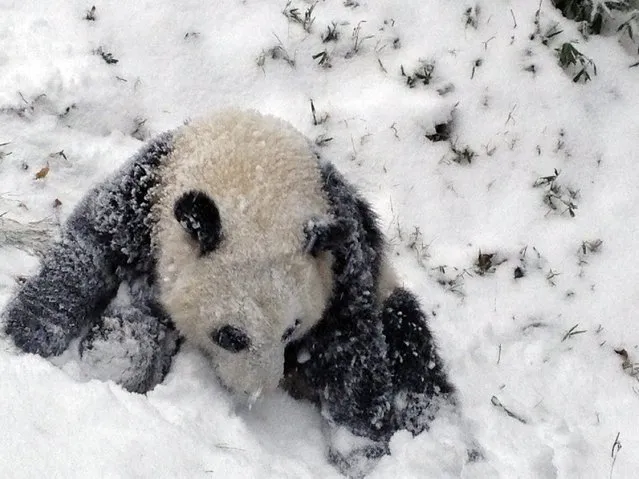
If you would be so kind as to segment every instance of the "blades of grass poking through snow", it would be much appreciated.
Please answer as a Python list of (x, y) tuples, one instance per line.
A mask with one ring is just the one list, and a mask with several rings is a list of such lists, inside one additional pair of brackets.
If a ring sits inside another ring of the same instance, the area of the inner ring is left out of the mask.
[(13, 153), (10, 151), (3, 151), (2, 149), (6, 146), (10, 144), (10, 142), (3, 142), (5, 143), (0, 143), (0, 163), (6, 157), (11, 155)]
[(595, 253), (599, 252), (600, 249), (603, 243), (604, 242), (600, 239), (595, 239), (597, 240), (589, 241), (585, 241), (582, 243), (582, 247), (581, 247), (584, 254), (589, 253), (587, 252)]
[(497, 267), (507, 261), (507, 259), (502, 257), (497, 253), (482, 253), (480, 249), (477, 258), (474, 264), (474, 270), (478, 275), (483, 276), (489, 273), (494, 273)]
[(556, 286), (555, 279), (555, 278), (561, 274), (561, 273), (553, 271), (554, 270), (550, 269), (546, 276), (546, 279), (551, 286)]
[[(548, 213), (554, 211), (560, 214), (568, 213), (571, 217), (575, 217), (577, 208), (576, 201), (579, 195), (579, 190), (573, 189), (560, 184), (557, 180), (560, 173), (556, 168), (553, 175), (539, 177), (533, 184), (533, 188), (544, 187), (545, 191), (543, 197), (543, 201), (549, 208)], [(556, 152), (563, 148), (563, 140), (559, 140)]]
[(315, 18), (313, 12), (317, 4), (317, 1), (307, 8), (303, 15), (301, 13), (299, 9), (295, 7), (291, 7), (291, 1), (288, 1), (282, 13), (289, 21), (301, 25), (305, 32), (311, 33), (313, 22), (314, 24)]
[(636, 11), (637, 3), (632, 0), (552, 0), (553, 5), (560, 10), (563, 16), (576, 22), (584, 24), (587, 30), (585, 33), (600, 34), (604, 28), (617, 21), (621, 15)]
[(573, 337), (573, 336), (587, 332), (587, 330), (577, 330), (579, 324), (577, 323), (566, 332), (563, 337), (561, 341), (562, 342), (563, 342), (569, 338)]
[[(620, 24), (617, 30), (622, 35), (627, 34), (631, 41), (637, 43), (639, 40), (639, 36), (636, 35), (639, 28), (639, 9), (636, 9)], [(639, 47), (636, 52), (639, 54)]]
[(533, 187), (535, 187), (547, 185), (551, 185), (557, 178), (559, 176), (560, 172), (555, 168), (554, 170), (554, 174), (552, 175), (540, 177), (534, 182)]
[(577, 253), (578, 261), (578, 265), (584, 265), (588, 264), (587, 258), (589, 255), (599, 253), (603, 242), (601, 239), (596, 239), (589, 241), (583, 241), (580, 246)]
[(366, 23), (366, 21), (362, 19), (353, 30), (352, 35), (352, 46), (350, 50), (346, 53), (345, 58), (350, 58), (354, 56), (359, 53), (364, 42), (369, 39), (374, 37), (373, 35), (361, 36), (361, 32), (362, 24)]
[(101, 46), (100, 46), (95, 50), (93, 52), (94, 54), (100, 56), (108, 65), (116, 64), (120, 61), (114, 57), (112, 53), (108, 52)]
[(491, 396), (491, 404), (508, 415), (510, 417), (517, 420), (523, 424), (527, 424), (527, 420), (521, 416), (515, 413), (504, 406), (496, 396)]
[(591, 70), (594, 75), (597, 76), (597, 69), (595, 63), (578, 50), (569, 42), (564, 42), (562, 46), (554, 50), (557, 52), (560, 66), (566, 71), (572, 66), (579, 68), (578, 64), (582, 67), (573, 78), (573, 82), (577, 83), (582, 79), (584, 83), (591, 80), (591, 77), (588, 70)]
[(278, 44), (272, 47), (266, 51), (263, 50), (260, 54), (256, 59), (256, 63), (264, 72), (264, 66), (268, 57), (273, 60), (282, 60), (286, 62), (291, 68), (295, 68), (296, 64), (294, 57), (287, 50), (278, 36), (274, 34), (274, 35), (277, 40)]
[(478, 4), (473, 7), (469, 7), (465, 10), (463, 18), (464, 18), (464, 23), (466, 28), (470, 27), (477, 30), (479, 22), (480, 8)]
[(329, 115), (330, 114), (326, 113), (319, 115), (317, 114), (316, 109), (314, 103), (312, 99), (310, 99), (310, 104), (313, 122), (313, 125), (316, 126), (320, 125), (324, 123), (328, 120), (329, 116)]
[(331, 25), (327, 26), (327, 30), (321, 37), (323, 43), (333, 42), (337, 42), (340, 36), (340, 32), (338, 31), (336, 22), (332, 22)]
[(560, 28), (559, 24), (554, 23), (556, 24), (551, 25), (541, 37), (541, 42), (542, 44), (547, 46), (552, 38), (562, 33), (564, 31), (558, 28)]
[(454, 267), (449, 267), (446, 265), (440, 265), (429, 270), (431, 275), (436, 281), (439, 284), (447, 291), (452, 293), (462, 298), (465, 297), (464, 284), (464, 276), (472, 276), (472, 274), (466, 270), (459, 271), (459, 269)]
[(474, 60), (471, 75), (470, 80), (474, 79), (476, 69), (480, 67), (483, 63), (483, 61), (481, 58)]
[(95, 21), (96, 19), (96, 7), (95, 5), (91, 7), (91, 9), (86, 12), (84, 19), (88, 21)]
[(330, 57), (328, 52), (326, 49), (322, 51), (313, 55), (312, 56), (313, 59), (317, 61), (319, 65), (325, 68), (331, 68), (332, 66), (331, 62), (330, 61)]
[(426, 267), (426, 261), (430, 256), (429, 250), (430, 244), (424, 242), (423, 234), (418, 226), (414, 226), (414, 231), (410, 235), (408, 241), (407, 247), (411, 250), (415, 252), (416, 258), (418, 265), (424, 268)]
[(450, 147), (453, 154), (452, 161), (458, 164), (466, 164), (471, 165), (472, 161), (477, 155), (469, 146), (459, 147), (455, 144), (451, 142)]
[(619, 355), (622, 359), (622, 369), (625, 373), (634, 378), (637, 379), (639, 378), (639, 363), (633, 361), (630, 357), (628, 353), (625, 349), (614, 349), (615, 353)]
[(614, 467), (618, 454), (622, 447), (622, 445), (620, 441), (619, 442), (620, 432), (618, 432), (612, 446), (611, 453), (612, 463), (611, 461), (610, 475), (610, 479), (612, 479), (613, 471)]
[(12, 114), (26, 120), (31, 120), (39, 109), (50, 105), (47, 99), (47, 95), (44, 93), (37, 95), (32, 100), (27, 100), (19, 90), (18, 92), (17, 92), (23, 105), (19, 106), (13, 106), (0, 107), (0, 114)]
[(316, 146), (323, 147), (333, 140), (333, 138), (332, 137), (328, 137), (324, 134), (320, 134), (320, 135), (316, 137), (315, 142)]
[(410, 88), (414, 88), (419, 83), (426, 85), (430, 84), (434, 74), (435, 66), (434, 62), (423, 60), (419, 60), (418, 65), (411, 74), (407, 74), (403, 65), (400, 65), (400, 73), (402, 77), (405, 77), (406, 85)]

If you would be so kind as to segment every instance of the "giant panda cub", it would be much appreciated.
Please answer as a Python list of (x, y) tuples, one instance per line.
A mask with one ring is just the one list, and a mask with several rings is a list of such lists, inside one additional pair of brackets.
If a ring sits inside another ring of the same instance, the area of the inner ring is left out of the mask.
[[(70, 215), (61, 236), (44, 258), (39, 272), (23, 285), (2, 314), (4, 330), (21, 350), (47, 357), (61, 354), (79, 337), (79, 354), (95, 377), (115, 380), (128, 390), (144, 393), (164, 379), (182, 337), (206, 353), (221, 383), (238, 396), (252, 399), (280, 385), (294, 397), (313, 401), (330, 427), (345, 429), (370, 441), (364, 456), (385, 454), (390, 436), (402, 428), (417, 434), (426, 428), (440, 398), (450, 399), (452, 393), (425, 317), (415, 296), (399, 285), (385, 257), (384, 239), (371, 208), (330, 162), (319, 160), (306, 138), (282, 120), (252, 112), (228, 110), (155, 138), (107, 181), (92, 189)], [(351, 459), (335, 449), (331, 458), (347, 468)]]

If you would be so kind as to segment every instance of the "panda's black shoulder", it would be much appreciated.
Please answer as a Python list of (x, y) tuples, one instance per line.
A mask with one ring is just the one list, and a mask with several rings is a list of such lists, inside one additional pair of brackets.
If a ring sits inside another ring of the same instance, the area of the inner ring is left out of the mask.
[(143, 146), (134, 156), (109, 178), (95, 187), (85, 197), (69, 217), (66, 228), (79, 239), (85, 238), (96, 247), (109, 251), (111, 260), (119, 272), (126, 276), (152, 273), (155, 266), (152, 245), (153, 220), (151, 214), (153, 203), (152, 189), (160, 183), (161, 163), (173, 150), (173, 136), (171, 131), (160, 135)]
[(379, 219), (369, 203), (365, 200), (354, 185), (347, 181), (331, 162), (320, 160), (320, 169), (323, 187), (329, 201), (331, 212), (336, 218), (348, 218), (354, 221), (358, 226), (358, 232), (360, 236), (360, 244), (363, 248), (368, 264), (375, 279), (379, 277), (384, 246), (384, 236), (379, 225)]

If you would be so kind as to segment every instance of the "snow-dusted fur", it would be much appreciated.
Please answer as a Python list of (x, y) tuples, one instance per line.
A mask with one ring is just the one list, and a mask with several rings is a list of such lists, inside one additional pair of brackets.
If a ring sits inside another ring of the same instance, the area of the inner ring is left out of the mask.
[[(155, 288), (155, 260), (151, 245), (153, 222), (150, 217), (150, 189), (157, 184), (159, 164), (172, 149), (172, 134), (163, 134), (146, 146), (128, 163), (108, 180), (89, 191), (70, 216), (60, 237), (45, 255), (39, 272), (28, 280), (9, 303), (2, 315), (5, 331), (22, 350), (47, 357), (62, 354), (73, 340), (89, 328), (80, 345), (80, 351), (94, 368), (97, 377), (115, 380), (131, 391), (143, 392), (153, 387), (168, 371), (172, 357), (177, 350), (177, 336), (168, 317), (159, 305)], [(111, 302), (120, 288), (130, 292), (131, 302), (125, 309), (117, 302)], [(113, 358), (118, 358), (121, 368), (112, 368)]]
[[(231, 110), (204, 122), (185, 127), (174, 139), (174, 148), (161, 167), (153, 213), (157, 219), (155, 235), (160, 295), (163, 304), (182, 334), (210, 355), (219, 379), (234, 392), (254, 396), (262, 391), (276, 388), (283, 373), (284, 348), (290, 340), (300, 338), (320, 320), (332, 289), (332, 278), (328, 254), (312, 256), (305, 249), (305, 228), (310, 221), (328, 218), (328, 200), (323, 190), (318, 162), (305, 137), (281, 120)], [(213, 199), (221, 217), (222, 240), (215, 251), (203, 257), (196, 241), (186, 241), (184, 229), (174, 218), (174, 206), (184, 191), (202, 191)], [(238, 352), (228, 351), (214, 342), (211, 335), (227, 324), (248, 334), (252, 346)]]
[(248, 112), (228, 111), (156, 138), (109, 180), (92, 189), (71, 215), (60, 238), (46, 255), (39, 273), (27, 281), (3, 312), (4, 330), (22, 350), (46, 356), (59, 355), (79, 336), (81, 357), (96, 377), (117, 381), (131, 391), (146, 392), (163, 379), (179, 344), (177, 331), (208, 354), (221, 382), (236, 393), (256, 397), (263, 390), (280, 385), (295, 397), (308, 399), (319, 406), (334, 438), (342, 427), (369, 440), (360, 450), (345, 450), (333, 442), (330, 457), (348, 473), (359, 474), (361, 461), (387, 452), (390, 436), (399, 429), (421, 432), (434, 412), (438, 397), (447, 398), (451, 391), (422, 310), (413, 294), (399, 286), (385, 257), (384, 239), (370, 206), (328, 161), (318, 161), (306, 139), (290, 126), (274, 118)]

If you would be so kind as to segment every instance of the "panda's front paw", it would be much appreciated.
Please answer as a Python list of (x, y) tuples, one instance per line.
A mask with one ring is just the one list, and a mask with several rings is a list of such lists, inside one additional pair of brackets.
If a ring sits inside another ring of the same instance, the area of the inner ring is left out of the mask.
[(62, 327), (48, 320), (48, 312), (34, 305), (26, 304), (22, 301), (13, 300), (3, 315), (4, 331), (13, 341), (16, 346), (25, 352), (47, 357), (59, 355), (67, 349), (70, 339)]
[[(349, 448), (342, 444), (334, 443), (330, 445), (328, 456), (329, 460), (344, 476), (354, 479), (359, 479), (364, 477), (369, 474), (379, 461), (381, 457), (389, 453), (389, 447), (385, 442), (368, 440), (353, 436), (355, 444), (350, 444)], [(361, 443), (363, 439), (364, 443)]]
[(173, 355), (177, 352), (179, 340), (177, 331), (161, 324), (158, 319), (135, 309), (120, 311), (115, 314), (105, 314), (80, 343), (80, 355), (88, 376), (103, 380), (112, 380), (131, 392), (144, 393), (150, 390), (163, 380), (170, 367)]

